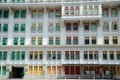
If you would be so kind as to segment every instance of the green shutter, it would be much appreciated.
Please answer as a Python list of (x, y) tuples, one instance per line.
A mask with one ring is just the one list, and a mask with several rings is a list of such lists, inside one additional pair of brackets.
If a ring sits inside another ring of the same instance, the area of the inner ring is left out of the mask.
[(13, 41), (14, 46), (15, 45), (18, 45), (18, 38), (16, 36)]
[(19, 30), (19, 24), (14, 24), (14, 32), (18, 32)]
[(7, 60), (7, 52), (5, 52), (7, 51), (3, 52), (3, 56), (2, 54), (3, 60)]
[(19, 50), (16, 54), (16, 60), (20, 60), (20, 53)]
[(25, 58), (25, 52), (23, 50), (21, 53), (21, 60), (24, 60)]
[(2, 69), (2, 75), (6, 75), (6, 66), (3, 66)]
[(21, 24), (20, 32), (21, 30), (21, 32), (25, 32), (25, 24)]
[(43, 29), (42, 26), (38, 26), (38, 32), (42, 32)]
[(0, 23), (0, 33), (2, 28), (2, 27)]
[(19, 10), (15, 10), (14, 13), (14, 18), (19, 18)]
[(4, 24), (3, 27), (3, 32), (7, 32), (8, 30), (8, 24)]
[(56, 45), (59, 45), (60, 44), (60, 40), (56, 40)]
[(2, 11), (0, 9), (0, 18), (2, 18)]
[(20, 39), (20, 45), (24, 45), (25, 41), (25, 39), (26, 38), (22, 37)]
[(7, 38), (4, 37), (2, 41), (3, 46), (4, 45), (7, 45)]
[(2, 52), (0, 50), (0, 60), (2, 60)]
[(56, 31), (60, 31), (60, 26), (56, 26)]
[(15, 52), (11, 52), (11, 60), (15, 60)]
[(9, 11), (7, 10), (6, 9), (3, 13), (3, 18), (8, 18), (9, 16)]
[(21, 18), (25, 18), (26, 16), (26, 10), (22, 10), (21, 13)]

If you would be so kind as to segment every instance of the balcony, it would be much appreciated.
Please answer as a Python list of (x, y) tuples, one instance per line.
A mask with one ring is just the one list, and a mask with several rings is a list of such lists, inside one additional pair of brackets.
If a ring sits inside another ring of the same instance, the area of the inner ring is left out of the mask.
[(87, 15), (81, 14), (83, 15), (62, 15), (62, 19), (63, 21), (66, 20), (81, 20), (79, 19), (84, 20), (98, 20), (102, 18), (102, 14), (97, 14)]

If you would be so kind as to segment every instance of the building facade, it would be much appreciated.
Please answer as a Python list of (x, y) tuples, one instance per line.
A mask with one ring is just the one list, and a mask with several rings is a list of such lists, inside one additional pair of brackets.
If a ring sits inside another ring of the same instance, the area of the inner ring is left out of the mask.
[(30, 77), (31, 79), (36, 78), (78, 78), (112, 78), (116, 76), (120, 76), (120, 0), (0, 0), (0, 76), (6, 78), (10, 77), (10, 71), (12, 74), (12, 78), (20, 78), (24, 72), (24, 78)]

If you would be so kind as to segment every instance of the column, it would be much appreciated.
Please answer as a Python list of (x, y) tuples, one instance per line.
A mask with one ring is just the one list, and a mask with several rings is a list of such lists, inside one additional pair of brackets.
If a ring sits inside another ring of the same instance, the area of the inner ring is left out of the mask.
[(63, 21), (61, 21), (61, 35), (60, 42), (61, 40), (61, 45), (65, 45), (66, 43), (66, 37), (65, 33), (66, 35), (65, 28), (65, 22)]
[(84, 15), (83, 12), (83, 5), (80, 5), (80, 16)]
[(99, 65), (102, 64), (103, 59), (103, 55), (102, 51), (99, 51), (98, 56), (99, 61)]
[(9, 7), (9, 18), (8, 31), (8, 45), (12, 45), (13, 37), (13, 13), (12, 8)]
[(31, 21), (30, 15), (30, 11), (29, 7), (26, 7), (27, 11), (26, 16), (26, 34), (25, 32), (26, 36), (25, 43), (26, 41), (25, 45), (30, 45), (31, 38), (30, 33)]
[(65, 7), (66, 6), (62, 5), (62, 11), (61, 9), (62, 15), (63, 17), (65, 12), (64, 11)]
[(98, 28), (97, 31), (98, 29), (97, 34), (97, 39), (98, 37), (97, 42), (98, 45), (102, 45), (103, 43), (103, 36), (102, 32), (103, 34), (102, 30), (103, 22), (102, 24), (102, 19), (100, 19), (98, 24)]
[(44, 10), (43, 23), (43, 45), (47, 45), (48, 43), (48, 15), (47, 8), (48, 7), (44, 6)]
[(102, 7), (100, 2), (99, 6), (98, 10), (99, 10), (98, 14), (102, 16)]
[(84, 31), (83, 22), (82, 19), (79, 23), (79, 43), (80, 45), (84, 45)]

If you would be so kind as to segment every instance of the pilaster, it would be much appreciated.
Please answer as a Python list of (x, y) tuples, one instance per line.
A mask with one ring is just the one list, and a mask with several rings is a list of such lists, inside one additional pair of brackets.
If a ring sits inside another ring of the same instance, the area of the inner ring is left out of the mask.
[(29, 7), (26, 7), (27, 11), (26, 16), (26, 31), (25, 35), (26, 33), (25, 45), (30, 45), (30, 41), (31, 40), (30, 36), (31, 38), (30, 33), (31, 23), (30, 12)]

